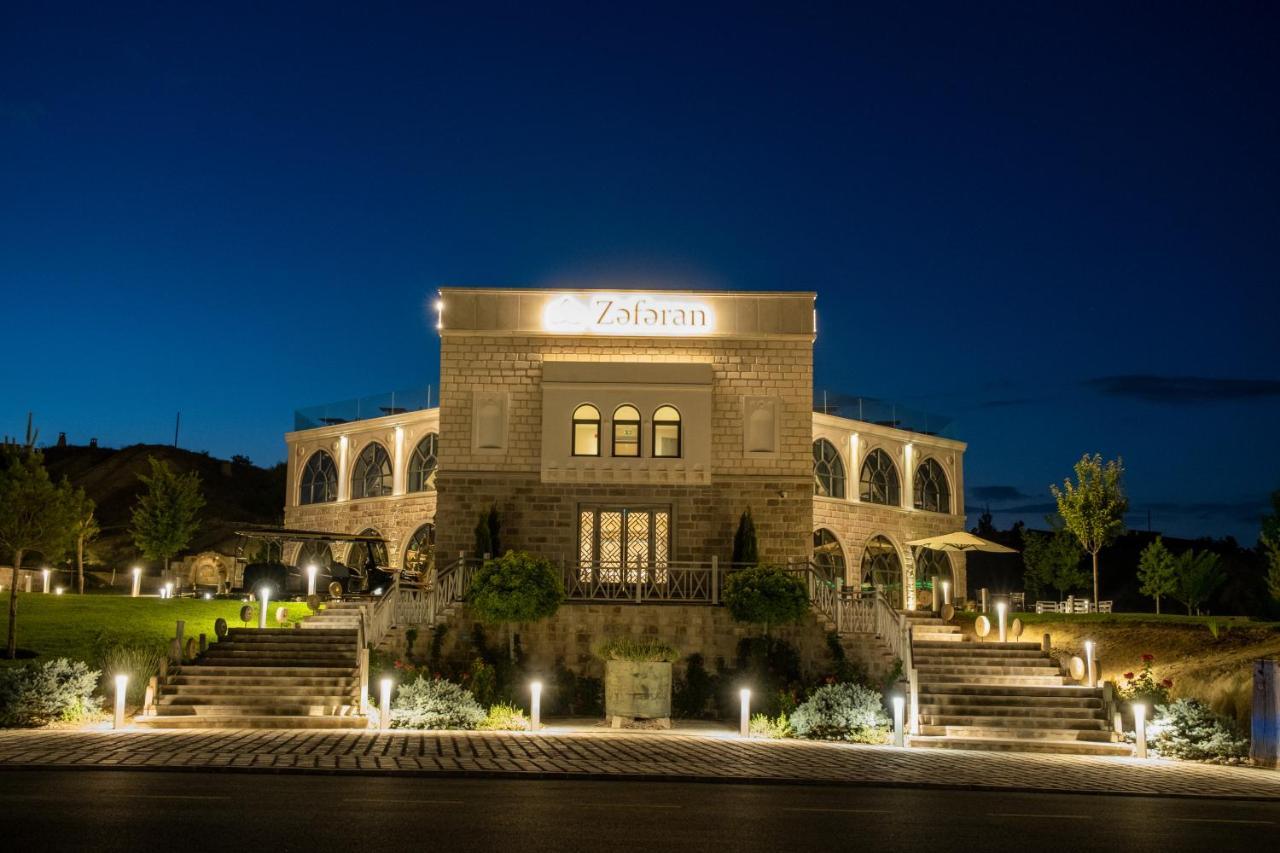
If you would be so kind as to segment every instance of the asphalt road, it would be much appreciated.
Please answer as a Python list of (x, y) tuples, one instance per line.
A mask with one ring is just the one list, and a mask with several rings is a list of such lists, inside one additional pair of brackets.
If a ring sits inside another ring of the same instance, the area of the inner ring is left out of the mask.
[(913, 789), (599, 781), (502, 780), (116, 771), (8, 771), (0, 773), (0, 824), (5, 849), (16, 851), (301, 851), (358, 853), (460, 851), (705, 851), (854, 850), (875, 853), (914, 850), (962, 853), (1073, 851), (1217, 851), (1273, 849), (1280, 830), (1280, 803), (1081, 795), (1019, 794)]

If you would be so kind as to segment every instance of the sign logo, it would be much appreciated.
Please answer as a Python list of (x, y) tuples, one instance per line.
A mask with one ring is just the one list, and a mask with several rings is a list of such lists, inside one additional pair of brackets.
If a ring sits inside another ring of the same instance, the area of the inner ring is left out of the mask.
[(714, 331), (714, 312), (708, 304), (689, 300), (673, 299), (654, 294), (594, 294), (579, 296), (565, 294), (551, 297), (544, 310), (543, 325), (547, 332), (631, 336), (662, 336), (707, 334)]

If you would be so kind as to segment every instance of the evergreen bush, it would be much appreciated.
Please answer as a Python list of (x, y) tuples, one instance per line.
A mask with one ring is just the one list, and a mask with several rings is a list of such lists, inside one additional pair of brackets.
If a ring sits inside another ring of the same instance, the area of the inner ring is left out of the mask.
[(530, 720), (526, 718), (522, 709), (506, 703), (499, 703), (490, 707), (486, 716), (478, 725), (478, 729), (488, 731), (527, 731), (530, 726)]
[(84, 662), (59, 658), (39, 664), (0, 669), (0, 727), (6, 728), (42, 726), (55, 721), (72, 721), (82, 718), (92, 707), (92, 695), (98, 683), (100, 671), (90, 669)]
[(851, 682), (821, 686), (790, 715), (790, 723), (797, 736), (811, 739), (840, 740), (858, 743), (884, 743), (889, 732), (889, 721), (883, 709), (881, 693)]
[(486, 713), (470, 691), (454, 683), (441, 679), (430, 679), (420, 675), (416, 680), (406, 683), (400, 687), (392, 703), (391, 728), (426, 729), (474, 729), (486, 718)]
[(1248, 741), (1238, 734), (1230, 721), (1217, 715), (1205, 704), (1195, 699), (1180, 699), (1165, 705), (1158, 706), (1149, 731), (1150, 744), (1163, 757), (1223, 763), (1241, 763), (1248, 757)]
[(532, 622), (549, 617), (557, 611), (564, 598), (563, 586), (558, 572), (548, 560), (526, 552), (508, 551), (504, 556), (487, 562), (476, 572), (468, 597), (469, 607), (480, 620), (491, 624)]
[(731, 573), (725, 578), (723, 600), (735, 621), (761, 625), (766, 636), (770, 626), (798, 622), (808, 613), (809, 605), (807, 590), (803, 581), (796, 575), (776, 566), (755, 566)]

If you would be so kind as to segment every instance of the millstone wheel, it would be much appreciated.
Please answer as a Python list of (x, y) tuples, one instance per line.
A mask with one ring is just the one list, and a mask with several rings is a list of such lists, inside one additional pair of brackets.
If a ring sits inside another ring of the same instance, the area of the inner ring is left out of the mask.
[(1016, 640), (1024, 633), (1024, 626), (1020, 618), (1014, 618), (1010, 627), (1010, 635)]
[(196, 640), (193, 636), (186, 639), (184, 659), (191, 660), (197, 656), (198, 650), (198, 645)]
[(254, 614), (253, 609), (251, 605), (246, 604), (242, 606), (240, 613), (240, 620), (244, 623), (251, 622)]
[(214, 630), (215, 634), (220, 640), (226, 637), (228, 632), (228, 625), (225, 618), (220, 617), (215, 621)]
[(944, 604), (941, 611), (941, 616), (944, 621), (950, 622), (955, 617), (955, 609), (953, 605), (948, 604)]
[(328, 590), (329, 593), (332, 598), (340, 598), (342, 594), (342, 585), (335, 581), (330, 583)]
[(1078, 681), (1083, 680), (1085, 673), (1085, 663), (1079, 656), (1073, 656), (1069, 662), (1069, 672), (1072, 678)]
[(986, 637), (991, 632), (991, 623), (988, 617), (984, 615), (979, 615), (975, 621), (975, 633), (980, 637)]
[(307, 607), (314, 613), (318, 613), (321, 608), (321, 604), (320, 597), (316, 594), (310, 594), (307, 599)]
[(288, 608), (284, 606), (279, 606), (275, 612), (275, 619), (277, 623), (282, 624), (288, 621)]

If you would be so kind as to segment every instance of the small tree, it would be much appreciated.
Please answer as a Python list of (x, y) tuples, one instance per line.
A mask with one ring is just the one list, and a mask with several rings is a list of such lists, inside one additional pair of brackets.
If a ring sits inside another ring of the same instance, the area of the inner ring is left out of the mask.
[(1099, 599), (1098, 553), (1124, 531), (1124, 515), (1128, 508), (1128, 502), (1123, 489), (1123, 464), (1120, 458), (1104, 463), (1100, 454), (1085, 455), (1074, 466), (1076, 482), (1066, 479), (1062, 489), (1051, 485), (1050, 489), (1056, 500), (1059, 513), (1069, 531), (1076, 536), (1081, 546), (1092, 557), (1093, 598), (1095, 606)]
[(1079, 565), (1083, 553), (1074, 534), (1051, 522), (1054, 529), (1052, 533), (1045, 534), (1023, 529), (1021, 533), (1023, 544), (1024, 582), (1028, 589), (1037, 596), (1048, 589), (1054, 589), (1060, 598), (1085, 586), (1088, 582), (1088, 575)]
[(11, 554), (13, 567), (10, 585), (6, 655), (11, 659), (16, 657), (16, 630), (20, 572), (26, 553), (39, 553), (45, 560), (52, 561), (61, 557), (70, 543), (75, 521), (75, 498), (71, 487), (65, 479), (56, 485), (51, 481), (40, 454), (34, 451), (5, 448), (0, 454), (0, 549)]
[(133, 508), (131, 532), (135, 544), (144, 557), (161, 561), (162, 568), (167, 569), (169, 560), (188, 545), (199, 525), (198, 514), (205, 503), (200, 491), (201, 483), (198, 473), (176, 474), (166, 462), (149, 457), (151, 475), (138, 475), (146, 488)]
[(1157, 614), (1161, 613), (1161, 598), (1175, 593), (1178, 585), (1178, 567), (1177, 560), (1165, 546), (1161, 537), (1157, 537), (1155, 541), (1149, 544), (1143, 551), (1140, 557), (1137, 577), (1140, 582), (1140, 592), (1144, 595), (1154, 598)]
[(1280, 540), (1264, 537), (1262, 541), (1262, 549), (1267, 562), (1267, 575), (1266, 579), (1268, 591), (1273, 599), (1280, 602)]
[(761, 625), (766, 637), (771, 625), (799, 622), (808, 612), (809, 603), (807, 590), (803, 581), (796, 575), (776, 566), (756, 566), (730, 573), (725, 580), (723, 599), (734, 621)]
[(1219, 563), (1219, 555), (1213, 552), (1188, 550), (1176, 557), (1177, 585), (1172, 597), (1186, 605), (1188, 614), (1199, 613), (1200, 609), (1226, 580), (1226, 576)]
[(507, 625), (509, 652), (513, 663), (515, 659), (512, 626), (536, 621), (553, 616), (564, 599), (564, 591), (560, 576), (551, 562), (541, 557), (525, 552), (508, 551), (504, 556), (487, 561), (476, 573), (467, 596), (468, 604), (475, 616), (483, 622)]
[(736, 566), (753, 566), (759, 563), (757, 537), (751, 511), (749, 507), (741, 515), (739, 523), (734, 539), (731, 563)]
[(94, 501), (87, 496), (82, 488), (74, 491), (73, 502), (74, 517), (73, 538), (77, 571), (77, 582), (78, 594), (84, 595), (84, 569), (86, 548), (101, 532), (95, 514), (96, 507)]

